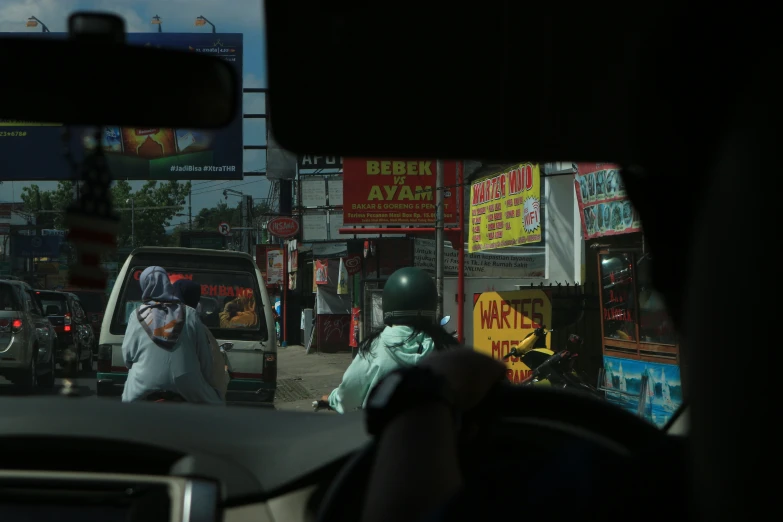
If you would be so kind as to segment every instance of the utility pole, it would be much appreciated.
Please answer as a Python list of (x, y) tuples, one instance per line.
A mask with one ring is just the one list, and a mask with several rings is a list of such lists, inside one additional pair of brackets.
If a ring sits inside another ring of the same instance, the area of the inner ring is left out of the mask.
[(129, 198), (131, 199), (126, 200), (126, 205), (129, 201), (131, 205), (131, 248), (135, 247), (135, 202), (133, 198)]
[(435, 245), (436, 285), (438, 294), (437, 309), (437, 317), (439, 321), (443, 316), (444, 260), (444, 168), (443, 161), (439, 159), (436, 163), (435, 198), (436, 213), (435, 226)]
[(189, 230), (192, 230), (192, 180), (190, 183), (188, 198), (188, 208), (189, 226)]
[(253, 217), (253, 197), (250, 195), (245, 195), (246, 218), (245, 223), (246, 230), (244, 231), (247, 239), (247, 246), (245, 252), (253, 255), (253, 243), (252, 239)]

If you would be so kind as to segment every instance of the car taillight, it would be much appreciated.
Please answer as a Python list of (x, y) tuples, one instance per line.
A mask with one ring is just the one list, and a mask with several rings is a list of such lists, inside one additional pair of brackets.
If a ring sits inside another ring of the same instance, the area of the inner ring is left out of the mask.
[(108, 344), (102, 344), (98, 346), (97, 363), (97, 371), (107, 373), (111, 372), (112, 354), (112, 346)]
[(19, 332), (22, 328), (23, 324), (22, 320), (18, 318), (15, 318), (11, 323), (11, 331), (15, 333)]
[(275, 383), (277, 375), (277, 359), (275, 353), (264, 353), (264, 363), (263, 367), (262, 378), (265, 383)]
[(71, 325), (67, 324), (65, 325), (64, 326), (64, 332), (70, 332), (71, 330)]
[[(69, 325), (71, 324), (71, 320), (72, 314), (70, 313), (65, 313), (64, 316), (64, 323), (65, 325)], [(69, 328), (65, 330), (67, 331), (71, 330)]]

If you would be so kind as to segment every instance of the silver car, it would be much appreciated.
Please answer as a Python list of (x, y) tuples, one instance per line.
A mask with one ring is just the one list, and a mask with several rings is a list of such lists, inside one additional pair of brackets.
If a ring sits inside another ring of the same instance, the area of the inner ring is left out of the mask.
[(55, 381), (55, 353), (57, 338), (54, 328), (44, 314), (39, 301), (30, 285), (21, 281), (9, 280), (0, 280), (0, 376), (10, 380), (13, 384), (32, 392), (37, 388), (53, 388)]

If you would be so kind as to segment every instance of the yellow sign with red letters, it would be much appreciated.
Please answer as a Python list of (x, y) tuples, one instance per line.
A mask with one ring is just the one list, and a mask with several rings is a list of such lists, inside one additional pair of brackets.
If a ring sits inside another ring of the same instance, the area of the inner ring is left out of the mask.
[[(547, 326), (551, 324), (552, 316), (552, 303), (546, 292), (542, 290), (521, 290), (504, 292), (484, 292), (474, 297), (473, 323), (473, 342), (474, 350), (500, 360), (539, 326)], [(512, 383), (519, 383), (533, 371), (517, 357), (510, 357), (506, 362), (508, 380)], [(550, 348), (551, 336), (546, 335), (546, 348)]]

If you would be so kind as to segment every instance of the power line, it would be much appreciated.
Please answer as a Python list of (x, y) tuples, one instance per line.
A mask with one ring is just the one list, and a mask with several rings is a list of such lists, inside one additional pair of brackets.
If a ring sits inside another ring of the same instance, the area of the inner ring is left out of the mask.
[(203, 194), (207, 193), (224, 190), (228, 188), (232, 188), (247, 185), (264, 181), (266, 181), (266, 179), (261, 179), (257, 180), (230, 186), (231, 187), (223, 187), (215, 189), (208, 189), (200, 192), (194, 193), (192, 194), (195, 195)]

